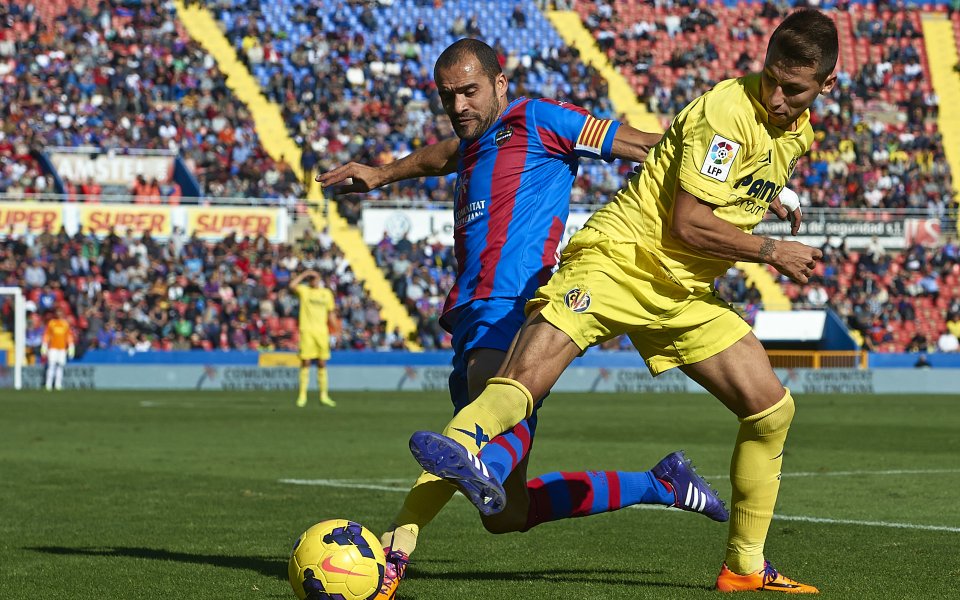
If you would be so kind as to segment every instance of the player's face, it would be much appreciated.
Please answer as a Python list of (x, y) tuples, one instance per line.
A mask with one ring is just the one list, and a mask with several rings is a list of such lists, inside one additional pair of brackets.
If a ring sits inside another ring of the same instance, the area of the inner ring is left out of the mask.
[(786, 65), (776, 53), (770, 53), (767, 57), (761, 77), (761, 99), (767, 111), (770, 124), (782, 129), (791, 129), (794, 123), (814, 102), (820, 93), (830, 93), (836, 80), (836, 75), (831, 75), (823, 82), (818, 81), (815, 67)]
[(494, 123), (506, 107), (507, 80), (501, 72), (492, 82), (484, 72), (475, 57), (469, 57), (447, 68), (438, 69), (436, 76), (438, 91), (442, 104), (458, 137), (468, 141), (477, 139)]

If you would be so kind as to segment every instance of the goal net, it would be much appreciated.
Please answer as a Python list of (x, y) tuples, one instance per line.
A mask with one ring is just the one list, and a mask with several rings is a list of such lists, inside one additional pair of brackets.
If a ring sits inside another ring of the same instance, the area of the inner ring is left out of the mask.
[(4, 356), (0, 363), (0, 387), (12, 387), (17, 390), (23, 389), (23, 368), (25, 361), (26, 313), (25, 298), (22, 289), (18, 287), (0, 287), (0, 356)]

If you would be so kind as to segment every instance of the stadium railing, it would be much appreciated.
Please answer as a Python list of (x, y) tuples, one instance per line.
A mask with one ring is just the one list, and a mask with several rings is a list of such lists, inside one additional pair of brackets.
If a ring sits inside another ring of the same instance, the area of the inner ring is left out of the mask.
[(867, 369), (869, 353), (861, 350), (855, 351), (803, 351), (781, 350), (768, 350), (767, 353), (773, 367), (791, 369), (797, 368), (818, 369), (825, 368), (836, 369), (840, 368), (859, 369)]

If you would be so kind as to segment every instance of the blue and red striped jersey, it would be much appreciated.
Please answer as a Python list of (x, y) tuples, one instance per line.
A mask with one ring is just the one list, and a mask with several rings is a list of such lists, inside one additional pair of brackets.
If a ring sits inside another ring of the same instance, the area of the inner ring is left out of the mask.
[(520, 98), (512, 101), (499, 119), (477, 140), (461, 142), (455, 198), (455, 252), (458, 263), (457, 279), (446, 300), (442, 322), (448, 330), (453, 310), (476, 299), (499, 297), (531, 298), (538, 286), (547, 281), (557, 261), (557, 250), (569, 212), (570, 195), (581, 157), (611, 160), (612, 141), (620, 122), (595, 118), (580, 107), (550, 100)]

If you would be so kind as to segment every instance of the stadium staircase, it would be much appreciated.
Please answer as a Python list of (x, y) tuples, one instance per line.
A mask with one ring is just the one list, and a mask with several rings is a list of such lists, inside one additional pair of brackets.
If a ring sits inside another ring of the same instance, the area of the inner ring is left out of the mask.
[[(943, 13), (927, 13), (922, 18), (923, 36), (928, 62), (930, 76), (941, 107), (954, 107), (960, 105), (960, 78), (954, 68), (958, 63), (958, 40), (960, 40), (960, 14), (956, 14), (952, 23)], [(960, 112), (950, 109), (941, 109), (938, 114), (937, 124), (943, 139), (943, 148), (952, 174), (960, 174)], [(960, 195), (960, 177), (953, 176), (953, 190)], [(960, 220), (958, 220), (958, 233), (960, 233)]]
[[(186, 8), (181, 0), (177, 0), (175, 4), (182, 24), (191, 37), (213, 56), (229, 87), (236, 97), (246, 105), (252, 116), (262, 145), (274, 160), (285, 160), (302, 181), (303, 174), (300, 164), (300, 149), (289, 135), (279, 106), (267, 100), (256, 80), (238, 58), (235, 50), (224, 35), (212, 14), (200, 5)], [(313, 208), (310, 212), (311, 220), (318, 231), (326, 228), (349, 262), (358, 279), (362, 280), (368, 293), (381, 306), (381, 315), (387, 321), (388, 331), (398, 326), (407, 338), (416, 331), (416, 325), (393, 291), (356, 228), (352, 227), (339, 215), (335, 204), (326, 202), (318, 186), (310, 186), (307, 199)], [(408, 346), (419, 349), (414, 343)]]
[[(568, 45), (577, 49), (583, 61), (592, 64), (606, 80), (608, 84), (610, 98), (618, 114), (627, 114), (627, 123), (639, 129), (649, 131), (664, 131), (657, 117), (648, 111), (644, 105), (638, 101), (637, 94), (632, 85), (609, 61), (596, 45), (593, 35), (585, 28), (579, 14), (573, 11), (548, 11), (547, 15), (551, 22)], [(745, 273), (747, 284), (755, 286), (760, 293), (766, 310), (790, 310), (791, 303), (770, 271), (762, 265), (751, 263), (738, 263), (737, 267)]]
[(578, 50), (582, 61), (593, 66), (607, 82), (609, 96), (617, 114), (626, 115), (628, 123), (635, 128), (647, 131), (664, 131), (656, 115), (649, 112), (643, 104), (637, 101), (637, 94), (630, 84), (618, 70), (611, 65), (607, 58), (597, 47), (591, 33), (584, 27), (579, 15), (573, 11), (547, 11), (547, 16), (567, 45)]

